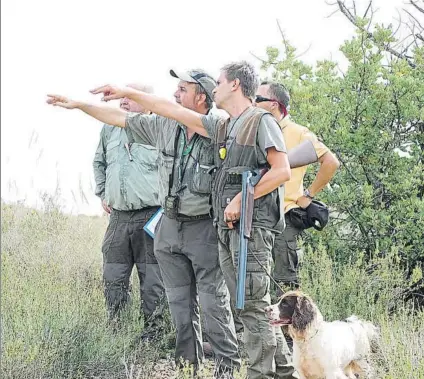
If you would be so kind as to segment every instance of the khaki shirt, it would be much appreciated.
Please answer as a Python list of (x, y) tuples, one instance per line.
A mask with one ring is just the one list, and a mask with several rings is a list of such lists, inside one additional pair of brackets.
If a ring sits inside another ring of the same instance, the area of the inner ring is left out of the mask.
[(123, 128), (106, 125), (104, 125), (100, 135), (100, 140), (95, 155), (93, 163), (94, 174), (96, 185), (95, 194), (105, 201), (110, 206), (115, 209), (123, 211), (139, 210), (148, 207), (159, 205), (158, 196), (157, 153), (153, 147), (139, 144), (139, 143), (128, 144), (128, 151), (125, 146), (128, 142), (127, 134)]
[[(281, 120), (279, 124), (283, 132), (284, 138), (288, 151), (306, 140), (309, 140), (313, 143), (318, 159), (330, 150), (306, 127), (297, 124), (291, 120), (289, 116), (287, 116)], [(297, 199), (303, 195), (304, 189), (303, 180), (308, 166), (304, 166), (297, 168), (291, 170), (291, 180), (285, 183), (285, 194), (284, 209), (286, 214), (291, 209), (298, 207), (296, 203)]]

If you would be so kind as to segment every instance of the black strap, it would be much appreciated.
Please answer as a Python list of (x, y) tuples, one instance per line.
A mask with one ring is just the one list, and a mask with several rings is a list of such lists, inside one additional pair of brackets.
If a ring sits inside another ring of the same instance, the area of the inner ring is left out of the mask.
[[(175, 136), (174, 145), (174, 155), (173, 160), (172, 171), (169, 176), (169, 181), (168, 196), (172, 195), (171, 194), (171, 191), (173, 187), (174, 181), (174, 174), (175, 170), (176, 156), (178, 152), (179, 139), (181, 134), (182, 128), (181, 126), (178, 126), (178, 130)], [(191, 150), (187, 156), (187, 157), (184, 168), (181, 175), (181, 181), (183, 180), (188, 164), (189, 159), (192, 157), (191, 152)], [(196, 139), (200, 136), (196, 133), (192, 138), (191, 144), (194, 146)], [(180, 162), (181, 165), (181, 160), (183, 156), (184, 148), (181, 153)]]
[(179, 126), (178, 125), (178, 130), (175, 135), (174, 146), (174, 153), (172, 170), (170, 174), (169, 175), (169, 181), (168, 196), (172, 195), (171, 194), (171, 190), (173, 186), (174, 179), (175, 163), (178, 145), (178, 142), (181, 131), (181, 127)]

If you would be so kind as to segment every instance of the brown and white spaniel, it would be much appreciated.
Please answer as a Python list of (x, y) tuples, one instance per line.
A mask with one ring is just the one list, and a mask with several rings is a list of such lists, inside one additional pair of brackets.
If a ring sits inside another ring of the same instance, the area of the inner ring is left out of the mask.
[(372, 372), (370, 362), (371, 347), (378, 340), (378, 330), (372, 323), (358, 319), (356, 316), (352, 316), (343, 321), (326, 322), (318, 308), (310, 297), (299, 291), (291, 291), (284, 294), (278, 303), (265, 308), (271, 324), (275, 326), (288, 325), (288, 331), (293, 340), (293, 363), (301, 379), (354, 379), (358, 377), (372, 378)]

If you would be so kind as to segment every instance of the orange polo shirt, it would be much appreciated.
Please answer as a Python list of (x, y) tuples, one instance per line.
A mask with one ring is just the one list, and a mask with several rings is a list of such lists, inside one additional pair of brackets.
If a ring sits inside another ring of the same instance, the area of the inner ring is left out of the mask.
[[(318, 159), (330, 150), (306, 127), (297, 124), (291, 120), (289, 116), (287, 116), (281, 120), (279, 124), (282, 130), (287, 150), (288, 151), (306, 140), (309, 140), (313, 143)], [(284, 209), (285, 213), (294, 208), (298, 207), (296, 203), (297, 199), (303, 195), (304, 191), (303, 180), (308, 166), (304, 166), (297, 168), (291, 170), (291, 180), (285, 183), (285, 190)]]

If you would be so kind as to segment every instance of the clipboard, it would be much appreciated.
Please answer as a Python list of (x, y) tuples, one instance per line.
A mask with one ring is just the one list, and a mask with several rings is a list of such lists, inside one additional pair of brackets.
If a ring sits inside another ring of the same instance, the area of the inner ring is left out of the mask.
[(163, 208), (161, 207), (147, 222), (144, 226), (143, 228), (146, 233), (152, 238), (154, 239), (155, 233), (155, 229), (163, 214)]

